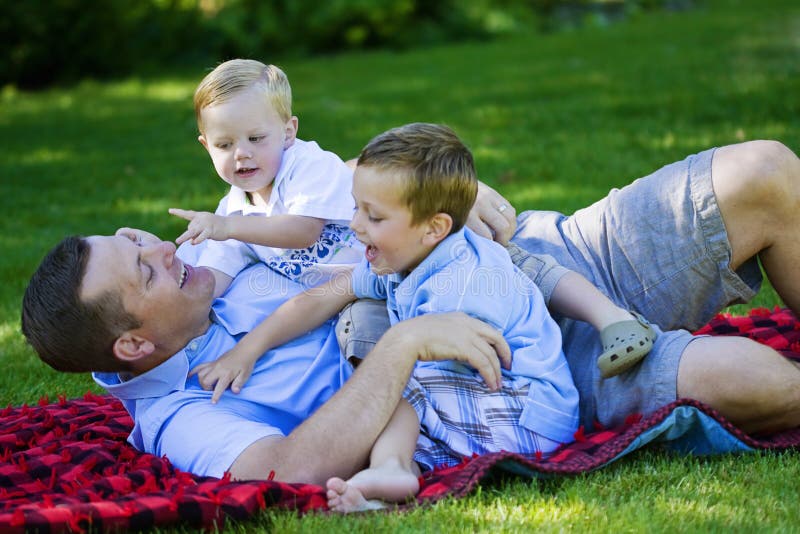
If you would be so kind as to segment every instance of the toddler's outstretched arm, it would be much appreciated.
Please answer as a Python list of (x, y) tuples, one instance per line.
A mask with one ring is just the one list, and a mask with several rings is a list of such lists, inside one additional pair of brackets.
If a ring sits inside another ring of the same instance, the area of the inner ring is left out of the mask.
[(224, 216), (211, 213), (171, 208), (168, 213), (189, 221), (187, 230), (175, 240), (178, 245), (191, 239), (192, 244), (197, 244), (207, 239), (217, 240), (236, 239), (243, 242), (272, 247), (293, 249), (306, 248), (315, 243), (321, 234), (325, 220), (306, 216), (285, 214), (269, 216), (250, 216), (234, 215)]
[(267, 351), (317, 327), (336, 314), (348, 303), (355, 299), (352, 288), (352, 278), (350, 272), (339, 274), (326, 283), (311, 289), (307, 289), (286, 302), (239, 341), (236, 346), (214, 362), (199, 365), (190, 372), (190, 376), (197, 375), (202, 387), (207, 390), (213, 389), (212, 402), (216, 403), (229, 386), (234, 393), (238, 393), (251, 374), (256, 361)]

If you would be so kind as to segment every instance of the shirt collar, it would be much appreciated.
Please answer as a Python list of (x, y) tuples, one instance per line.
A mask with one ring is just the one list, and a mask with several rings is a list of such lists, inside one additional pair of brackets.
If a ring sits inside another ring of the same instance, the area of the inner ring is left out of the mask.
[(406, 276), (404, 277), (397, 273), (392, 273), (386, 277), (387, 282), (398, 284), (407, 279), (411, 280), (415, 285), (421, 280), (425, 279), (433, 273), (439, 271), (454, 260), (461, 260), (464, 253), (468, 252), (468, 247), (461, 245), (465, 240), (465, 232), (469, 230), (464, 226), (460, 230), (450, 235), (440, 242), (428, 255), (425, 259)]
[(184, 391), (190, 365), (189, 361), (204, 348), (209, 341), (213, 330), (217, 325), (213, 324), (206, 333), (190, 341), (187, 346), (157, 366), (128, 380), (123, 380), (119, 373), (97, 372), (91, 374), (97, 384), (104, 388), (112, 395), (122, 400), (132, 400), (164, 396), (174, 391)]

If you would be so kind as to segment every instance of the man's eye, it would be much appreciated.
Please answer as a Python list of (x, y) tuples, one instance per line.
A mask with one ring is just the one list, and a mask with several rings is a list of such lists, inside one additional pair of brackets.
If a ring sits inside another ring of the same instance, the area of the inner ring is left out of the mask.
[(147, 288), (149, 289), (152, 285), (155, 278), (155, 272), (153, 268), (151, 266), (147, 265), (149, 272), (146, 284)]
[(371, 222), (376, 223), (382, 221), (383, 219), (379, 217), (369, 216), (368, 215), (368, 220)]

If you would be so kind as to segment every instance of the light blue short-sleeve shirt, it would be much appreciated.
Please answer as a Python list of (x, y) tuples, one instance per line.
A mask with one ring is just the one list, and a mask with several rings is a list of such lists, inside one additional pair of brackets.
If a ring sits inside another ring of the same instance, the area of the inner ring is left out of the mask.
[(211, 392), (202, 389), (196, 376), (188, 378), (189, 371), (199, 364), (213, 361), (232, 348), (240, 338), (284, 302), (303, 288), (261, 264), (255, 264), (239, 274), (225, 294), (213, 302), (211, 328), (165, 362), (145, 373), (126, 380), (116, 373), (93, 373), (95, 381), (121, 400), (133, 418), (135, 424), (128, 441), (139, 450), (159, 456), (166, 455), (177, 468), (200, 475), (221, 477), (246, 448), (259, 439), (270, 436), (285, 436), (306, 419), (338, 390), (351, 373), (351, 366), (341, 358), (333, 328), (327, 323), (303, 336), (266, 353), (257, 361), (251, 377), (238, 395), (227, 390), (216, 405), (211, 403)]
[[(558, 442), (571, 442), (578, 423), (578, 394), (562, 350), (562, 340), (559, 327), (549, 314), (540, 291), (526, 276), (513, 265), (506, 250), (498, 244), (479, 236), (466, 227), (442, 241), (417, 268), (404, 277), (397, 273), (379, 276), (373, 273), (365, 259), (353, 271), (353, 289), (358, 298), (386, 299), (391, 323), (430, 313), (460, 311), (484, 321), (501, 331), (512, 351), (512, 375), (531, 378), (527, 404), (519, 421), (522, 426)], [(470, 373), (474, 371), (457, 362), (419, 362), (417, 366), (446, 368)]]

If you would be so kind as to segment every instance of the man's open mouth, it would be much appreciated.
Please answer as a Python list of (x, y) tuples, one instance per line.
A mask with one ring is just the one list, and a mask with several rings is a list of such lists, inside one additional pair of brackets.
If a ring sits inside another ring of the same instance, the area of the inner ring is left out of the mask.
[(188, 278), (189, 274), (188, 270), (185, 264), (182, 266), (181, 273), (179, 279), (179, 288), (182, 288)]

